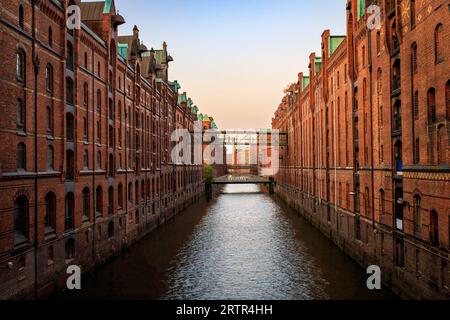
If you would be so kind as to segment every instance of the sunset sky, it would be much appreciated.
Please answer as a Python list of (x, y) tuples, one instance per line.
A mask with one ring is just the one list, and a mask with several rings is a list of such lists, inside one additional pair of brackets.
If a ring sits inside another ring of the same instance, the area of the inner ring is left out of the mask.
[(246, 128), (265, 128), (270, 127), (272, 117), (283, 96), (283, 91), (289, 83), (296, 81), (298, 72), (307, 70), (309, 54), (313, 51), (320, 52), (321, 33), (326, 29), (330, 29), (332, 34), (338, 35), (345, 34), (345, 0), (190, 0), (116, 0), (116, 7), (128, 23), (119, 29), (119, 34), (130, 34), (134, 24), (139, 25), (140, 37), (148, 47), (160, 48), (163, 41), (168, 42), (168, 49), (174, 59), (170, 68), (170, 79), (179, 81), (182, 86), (182, 91), (186, 91), (203, 113), (213, 116), (221, 129)]

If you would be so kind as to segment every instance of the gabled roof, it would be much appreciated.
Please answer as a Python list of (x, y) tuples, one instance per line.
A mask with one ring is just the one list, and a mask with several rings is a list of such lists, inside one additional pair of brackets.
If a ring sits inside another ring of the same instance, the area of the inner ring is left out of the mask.
[(330, 36), (329, 39), (329, 56), (331, 56), (339, 46), (345, 39), (345, 36)]
[(83, 21), (101, 20), (103, 14), (108, 13), (114, 13), (115, 9), (114, 0), (106, 0), (104, 1), (82, 2), (80, 2), (80, 6), (82, 18)]

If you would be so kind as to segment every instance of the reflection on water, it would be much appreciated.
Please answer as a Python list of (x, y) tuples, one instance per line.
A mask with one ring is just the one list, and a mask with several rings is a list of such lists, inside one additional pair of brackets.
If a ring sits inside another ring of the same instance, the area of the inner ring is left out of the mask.
[(380, 299), (395, 298), (392, 294), (384, 290), (375, 292), (367, 290), (365, 283), (367, 278), (364, 271), (308, 223), (277, 200), (263, 193), (255, 185), (229, 185), (224, 187), (222, 194), (209, 204), (204, 202), (197, 204), (140, 242), (119, 258), (103, 268), (83, 282), (83, 291), (62, 297), (66, 298), (171, 299), (315, 299)]

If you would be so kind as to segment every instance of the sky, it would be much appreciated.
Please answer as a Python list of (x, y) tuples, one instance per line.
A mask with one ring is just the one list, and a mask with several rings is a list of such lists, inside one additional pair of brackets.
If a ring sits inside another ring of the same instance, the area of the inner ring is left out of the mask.
[(273, 115), (283, 96), (283, 90), (291, 83), (296, 82), (298, 73), (308, 71), (309, 56), (312, 51), (320, 54), (321, 34), (326, 29), (330, 29), (332, 35), (345, 35), (345, 0), (145, 0), (116, 0), (116, 8), (127, 22), (119, 28), (119, 35), (131, 34), (134, 24), (140, 28), (140, 38), (148, 48), (161, 48), (163, 41), (167, 42), (169, 52), (174, 59), (169, 68), (170, 81), (178, 80), (182, 87), (181, 92), (186, 91), (199, 108), (201, 113), (214, 117), (220, 129), (270, 128)]

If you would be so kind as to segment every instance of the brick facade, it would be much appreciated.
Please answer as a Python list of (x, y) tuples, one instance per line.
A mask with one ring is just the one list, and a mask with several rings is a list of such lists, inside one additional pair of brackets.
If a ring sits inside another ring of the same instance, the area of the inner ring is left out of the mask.
[(322, 51), (319, 57), (312, 52), (309, 63), (309, 75), (300, 73), (297, 82), (289, 86), (273, 120), (273, 128), (289, 134), (289, 148), (282, 148), (276, 192), (364, 267), (377, 263), (382, 269), (384, 283), (405, 298), (449, 298), (450, 181), (450, 48), (449, 1), (436, 0), (414, 1), (407, 0), (375, 1), (381, 7), (381, 27), (370, 29), (370, 13), (364, 14), (369, 1), (348, 0), (347, 5), (347, 35), (333, 37), (327, 29), (322, 36)]
[(203, 170), (201, 165), (179, 165), (171, 162), (171, 133), (176, 127), (193, 128), (198, 109), (179, 103), (179, 83), (169, 81), (169, 65), (172, 60), (165, 43), (160, 50), (148, 50), (139, 39), (139, 29), (135, 27), (131, 36), (118, 36), (118, 27), (125, 21), (116, 11), (114, 1), (94, 2), (70, 1), (81, 8), (81, 29), (70, 30), (66, 28), (66, 7), (69, 1), (44, 0), (24, 1), (0, 0), (0, 36), (2, 68), (0, 74), (1, 110), (0, 127), (0, 298), (33, 297), (36, 288), (42, 297), (65, 285), (67, 265), (79, 265), (85, 273), (114, 256), (199, 198), (203, 192)]

